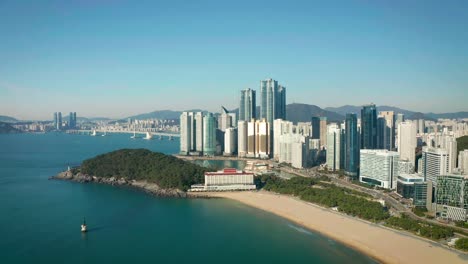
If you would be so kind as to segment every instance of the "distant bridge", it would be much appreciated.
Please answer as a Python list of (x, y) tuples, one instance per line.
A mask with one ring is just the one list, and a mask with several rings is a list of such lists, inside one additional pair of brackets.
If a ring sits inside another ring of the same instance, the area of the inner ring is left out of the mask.
[(117, 130), (107, 130), (97, 129), (95, 130), (67, 130), (66, 133), (71, 134), (90, 134), (94, 131), (96, 131), (96, 133), (100, 134), (109, 133), (107, 134), (113, 133), (117, 133), (134, 134), (132, 133), (146, 135), (144, 134), (148, 133), (154, 136), (162, 136), (171, 137), (169, 136), (176, 137), (180, 137), (180, 134), (176, 133), (161, 132), (141, 131), (137, 131)]

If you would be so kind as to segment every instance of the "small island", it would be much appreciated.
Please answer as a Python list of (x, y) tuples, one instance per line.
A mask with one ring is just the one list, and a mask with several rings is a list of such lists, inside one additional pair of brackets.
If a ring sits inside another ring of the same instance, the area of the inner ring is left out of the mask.
[(172, 156), (150, 151), (146, 149), (123, 149), (100, 155), (84, 161), (79, 167), (72, 168), (50, 178), (57, 179), (70, 180), (85, 183), (90, 182), (137, 187), (157, 196), (178, 197), (187, 197), (186, 191), (194, 184), (198, 184), (203, 182), (204, 173), (212, 170), (209, 169)]

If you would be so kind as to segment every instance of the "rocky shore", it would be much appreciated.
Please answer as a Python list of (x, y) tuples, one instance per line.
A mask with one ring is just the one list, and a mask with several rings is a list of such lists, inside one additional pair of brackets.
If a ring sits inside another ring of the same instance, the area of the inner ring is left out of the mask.
[(65, 171), (60, 173), (55, 176), (50, 177), (49, 179), (66, 180), (73, 181), (81, 183), (96, 183), (107, 184), (115, 186), (126, 186), (133, 187), (139, 189), (156, 196), (161, 197), (176, 197), (185, 198), (189, 197), (186, 192), (178, 189), (166, 189), (160, 188), (157, 184), (146, 181), (129, 180), (123, 177), (111, 177), (107, 178), (103, 177), (98, 177), (90, 175), (83, 174), (79, 172), (75, 174), (71, 171)]

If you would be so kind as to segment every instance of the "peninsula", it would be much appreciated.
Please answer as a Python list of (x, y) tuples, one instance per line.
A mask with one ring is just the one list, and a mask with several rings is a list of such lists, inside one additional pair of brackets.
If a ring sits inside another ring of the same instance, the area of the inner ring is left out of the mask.
[(136, 187), (155, 195), (160, 196), (185, 197), (188, 196), (186, 192), (192, 184), (202, 183), (203, 179), (204, 173), (211, 170), (186, 161), (182, 160), (172, 156), (150, 151), (145, 149), (123, 149), (100, 155), (84, 161), (81, 166), (70, 169), (50, 178), (75, 181), (84, 183), (91, 182)]

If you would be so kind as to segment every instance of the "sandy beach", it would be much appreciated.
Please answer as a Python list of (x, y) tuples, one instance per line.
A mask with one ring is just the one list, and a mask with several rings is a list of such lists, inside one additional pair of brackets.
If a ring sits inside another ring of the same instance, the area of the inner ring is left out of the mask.
[(449, 263), (453, 264), (458, 263), (468, 263), (468, 255), (449, 249), (438, 244), (411, 234), (394, 230), (380, 226), (335, 212), (300, 200), (293, 197), (285, 196), (263, 191), (258, 192), (230, 192), (200, 193), (200, 195), (211, 197), (229, 198), (243, 203), (250, 206), (270, 212), (282, 217), (341, 242), (366, 254), (379, 261), (386, 263), (407, 263), (411, 264), (420, 263)]

